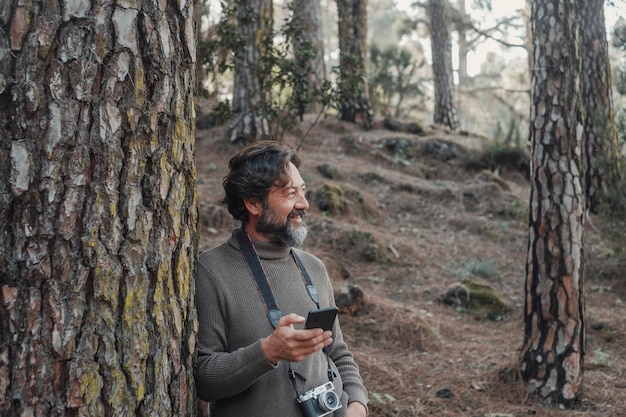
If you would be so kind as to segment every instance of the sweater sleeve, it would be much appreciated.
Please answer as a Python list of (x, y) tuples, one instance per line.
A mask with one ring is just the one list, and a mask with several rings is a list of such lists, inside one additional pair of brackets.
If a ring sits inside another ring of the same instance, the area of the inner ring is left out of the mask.
[(196, 271), (196, 306), (199, 325), (197, 355), (194, 367), (195, 378), (198, 396), (205, 401), (213, 401), (235, 395), (243, 391), (265, 374), (275, 367), (267, 361), (262, 350), (260, 340), (232, 352), (228, 352), (226, 309), (222, 301), (221, 293), (218, 282), (212, 275), (210, 268), (202, 262), (198, 262)]
[(348, 396), (348, 403), (356, 401), (364, 405), (367, 410), (368, 396), (368, 392), (364, 385), (360, 374), (358, 365), (354, 359), (353, 355), (348, 348), (345, 342), (340, 327), (338, 320), (333, 329), (333, 338), (334, 340), (330, 354), (331, 360), (335, 363), (343, 381), (343, 390)]

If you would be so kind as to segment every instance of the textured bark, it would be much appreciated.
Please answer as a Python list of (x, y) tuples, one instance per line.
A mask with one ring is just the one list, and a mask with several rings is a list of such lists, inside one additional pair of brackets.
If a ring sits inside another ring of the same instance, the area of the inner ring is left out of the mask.
[(245, 42), (245, 46), (242, 50), (234, 51), (235, 70), (232, 109), (235, 116), (229, 125), (229, 130), (228, 134), (230, 141), (245, 140), (268, 139), (271, 135), (268, 117), (263, 111), (263, 104), (270, 103), (269, 91), (264, 91), (263, 80), (265, 75), (262, 66), (262, 58), (263, 44), (271, 34), (272, 28), (272, 0), (234, 0), (232, 4), (236, 8), (237, 26)]
[[(294, 9), (299, 15), (303, 22), (304, 30), (299, 34), (299, 38), (294, 39), (294, 53), (297, 54), (302, 51), (301, 45), (305, 43), (310, 44), (315, 52), (315, 56), (311, 57), (309, 61), (309, 71), (307, 88), (309, 97), (312, 97), (315, 90), (320, 87), (325, 78), (325, 73), (324, 48), (321, 11), (320, 0), (293, 0), (294, 4)], [(313, 101), (307, 110), (309, 112), (316, 112), (320, 110), (321, 106), (319, 103)]]
[(575, 11), (575, 0), (535, 0), (533, 4), (531, 16), (534, 48), (533, 68), (531, 82), (531, 120), (530, 133), (532, 152), (529, 241), (526, 274), (525, 337), (521, 358), (521, 372), (530, 392), (539, 395), (555, 405), (571, 407), (579, 400), (583, 375), (584, 339), (584, 311), (583, 292), (584, 270), (583, 241), (583, 215), (585, 203), (581, 163), (582, 107), (580, 92), (580, 60), (577, 47), (577, 23)]
[(431, 39), (432, 63), (435, 97), (434, 122), (442, 125), (454, 130), (458, 127), (458, 123), (456, 105), (454, 97), (455, 93), (454, 78), (452, 63), (452, 50), (449, 30), (450, 26), (449, 7), (448, 0), (428, 0), (429, 29)]
[(363, 124), (367, 129), (371, 128), (373, 120), (373, 114), (369, 100), (365, 74), (365, 69), (367, 45), (367, 0), (336, 0), (338, 12), (338, 27), (340, 54), (340, 74), (339, 87), (341, 98), (339, 119), (344, 121)]
[(91, 1), (25, 2), (17, 0), (5, 4), (0, 39), (0, 64), (4, 69), (0, 87), (0, 416), (192, 416), (196, 405), (191, 363), (195, 348), (194, 263), (197, 251), (197, 199), (195, 191), (193, 81), (195, 51), (191, 2), (179, 1), (139, 2)]
[(585, 180), (584, 185), (587, 207), (592, 213), (598, 213), (601, 191), (607, 191), (619, 176), (619, 165), (617, 139), (617, 132), (613, 109), (610, 69), (604, 10), (604, 0), (578, 0), (579, 14), (579, 21), (584, 23), (581, 27), (582, 85), (582, 92), (584, 99), (584, 118), (583, 159), (585, 170)]

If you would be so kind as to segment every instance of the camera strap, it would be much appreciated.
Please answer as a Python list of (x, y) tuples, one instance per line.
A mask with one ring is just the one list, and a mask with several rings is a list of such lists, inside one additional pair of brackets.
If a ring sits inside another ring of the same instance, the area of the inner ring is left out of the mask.
[[(261, 298), (266, 308), (268, 317), (274, 328), (276, 328), (282, 315), (277, 305), (270, 286), (257, 254), (250, 239), (243, 226), (237, 231), (236, 236), (248, 267), (254, 279)], [(319, 310), (319, 296), (306, 270), (299, 257), (298, 257), (292, 249), (290, 252), (299, 270), (308, 294)]]
[[(236, 233), (237, 239), (247, 265), (255, 281), (261, 299), (266, 309), (268, 317), (274, 328), (276, 328), (282, 315), (277, 305), (270, 286), (255, 249), (248, 235), (243, 226)], [(290, 252), (300, 272), (306, 288), (307, 292), (319, 310), (320, 307), (319, 302), (319, 296), (303, 264), (293, 249)], [(327, 369), (329, 381), (333, 381), (334, 377), (327, 347), (322, 350), (327, 358), (328, 369)], [(306, 381), (306, 378), (294, 372), (289, 363), (289, 375), (297, 395), (295, 376), (297, 375)]]
[(249, 269), (254, 279), (261, 298), (265, 306), (268, 317), (274, 328), (276, 328), (282, 315), (277, 305), (270, 286), (257, 254), (253, 247), (249, 237), (242, 226), (236, 234), (239, 244)]

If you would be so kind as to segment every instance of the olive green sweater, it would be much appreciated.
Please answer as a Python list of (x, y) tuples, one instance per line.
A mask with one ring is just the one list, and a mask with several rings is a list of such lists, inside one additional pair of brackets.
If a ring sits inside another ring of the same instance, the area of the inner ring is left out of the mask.
[[(281, 361), (275, 367), (266, 360), (259, 341), (273, 331), (255, 283), (241, 252), (234, 232), (229, 241), (200, 255), (197, 265), (196, 288), (196, 304), (199, 321), (197, 355), (195, 366), (195, 377), (199, 398), (211, 402), (211, 417), (301, 417), (296, 398), (296, 394), (288, 375), (288, 363)], [(316, 307), (306, 291), (303, 279), (290, 253), (290, 248), (257, 241), (252, 241), (279, 308), (283, 314), (294, 313), (306, 317), (308, 311)], [(333, 329), (333, 343), (329, 346), (332, 366), (336, 376), (333, 382), (344, 406), (332, 416), (344, 417), (348, 402), (358, 401), (366, 406), (368, 396), (357, 366), (343, 339), (338, 319)], [(294, 371), (305, 378), (296, 378), (299, 395), (328, 381), (326, 356), (320, 351), (303, 361), (291, 364)], [(301, 260), (320, 296), (320, 307), (334, 305), (333, 289), (322, 261), (307, 252), (294, 249)]]

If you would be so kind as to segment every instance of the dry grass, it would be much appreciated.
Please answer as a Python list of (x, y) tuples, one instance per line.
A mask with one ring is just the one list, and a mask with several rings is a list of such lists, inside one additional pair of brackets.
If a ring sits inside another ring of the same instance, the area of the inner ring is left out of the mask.
[[(523, 338), (523, 306), (527, 235), (527, 206), (529, 185), (520, 173), (503, 174), (496, 182), (469, 169), (464, 159), (445, 161), (417, 152), (411, 160), (399, 160), (380, 144), (388, 138), (402, 136), (415, 143), (415, 150), (435, 136), (418, 137), (379, 130), (365, 132), (349, 124), (326, 120), (314, 128), (301, 149), (303, 175), (312, 194), (326, 181), (315, 166), (326, 163), (337, 168), (336, 184), (359, 190), (368, 208), (379, 214), (374, 221), (356, 207), (335, 216), (319, 212), (312, 201), (308, 222), (312, 233), (305, 247), (325, 260), (336, 289), (348, 284), (361, 286), (365, 294), (365, 303), (355, 316), (340, 316), (343, 331), (359, 363), (371, 398), (371, 417), (437, 416), (442, 417), (515, 417), (536, 416), (609, 417), (626, 416), (626, 282), (623, 272), (626, 266), (621, 242), (607, 240), (602, 219), (594, 218), (586, 233), (587, 277), (585, 286), (587, 313), (587, 350), (583, 400), (579, 408), (565, 411), (552, 408), (542, 400), (528, 396), (515, 368)], [(203, 231), (202, 249), (224, 241), (234, 224), (216, 203), (222, 196), (221, 182), (228, 160), (238, 147), (225, 142), (222, 128), (198, 132), (197, 154)], [(490, 284), (513, 305), (513, 313), (503, 321), (477, 320), (437, 301), (438, 295), (450, 285), (470, 276)], [(470, 138), (450, 136), (438, 131), (436, 135), (469, 148), (477, 146)], [(382, 261), (367, 261), (363, 247), (377, 247), (386, 258)], [(286, 142), (300, 143), (296, 132)]]

